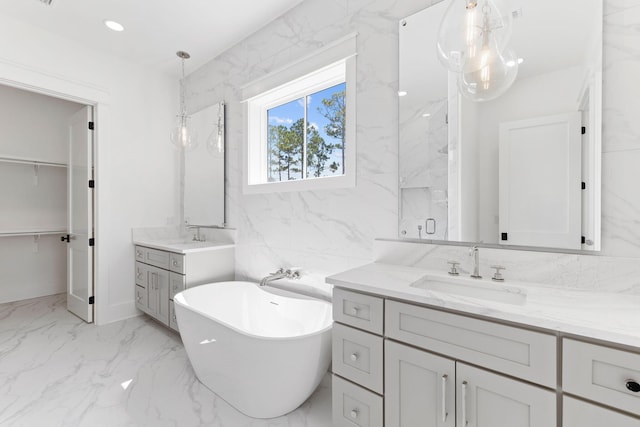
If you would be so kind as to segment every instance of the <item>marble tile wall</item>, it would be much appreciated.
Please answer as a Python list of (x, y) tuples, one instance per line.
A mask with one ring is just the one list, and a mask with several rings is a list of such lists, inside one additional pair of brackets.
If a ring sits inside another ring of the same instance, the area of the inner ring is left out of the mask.
[[(304, 283), (327, 291), (323, 276), (372, 261), (375, 237), (396, 238), (398, 217), (397, 114), (398, 46), (397, 24), (399, 19), (436, 2), (427, 0), (307, 0), (236, 45), (189, 76), (187, 103), (193, 111), (223, 100), (227, 103), (226, 201), (229, 226), (238, 229), (237, 278), (258, 278), (282, 265), (302, 267)], [(357, 81), (357, 186), (353, 189), (248, 195), (242, 194), (243, 105), (240, 101), (241, 87), (353, 31), (358, 31)], [(605, 0), (603, 199), (603, 252), (607, 260), (592, 261), (580, 278), (607, 276), (606, 270), (620, 263), (622, 271), (633, 270), (640, 261), (640, 192), (634, 189), (640, 175), (636, 166), (640, 161), (640, 88), (636, 83), (640, 70), (640, 47), (639, 43), (640, 0)], [(585, 256), (570, 255), (565, 258), (580, 266)], [(529, 252), (517, 252), (513, 258), (526, 263)], [(577, 280), (573, 276), (565, 279), (571, 282)], [(549, 259), (559, 259), (554, 253)]]

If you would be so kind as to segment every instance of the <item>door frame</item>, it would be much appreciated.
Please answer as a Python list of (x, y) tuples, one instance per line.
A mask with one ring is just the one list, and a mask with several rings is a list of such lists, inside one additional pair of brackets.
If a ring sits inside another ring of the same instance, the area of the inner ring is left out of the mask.
[(101, 164), (101, 159), (106, 157), (106, 131), (108, 127), (109, 107), (110, 96), (106, 89), (77, 80), (58, 75), (50, 74), (43, 70), (8, 61), (0, 57), (0, 84), (86, 105), (93, 107), (95, 127), (93, 138), (94, 149), (93, 156), (94, 178), (97, 184), (94, 190), (93, 206), (94, 218), (94, 235), (95, 241), (93, 261), (94, 267), (94, 294), (95, 298), (94, 313), (94, 322), (97, 326), (102, 323), (101, 313), (106, 313), (108, 293), (102, 286), (107, 283), (106, 270), (100, 267), (107, 264), (104, 259), (105, 255), (100, 249), (103, 228), (101, 218), (105, 215), (102, 202), (101, 182), (106, 182), (103, 178), (104, 173)]

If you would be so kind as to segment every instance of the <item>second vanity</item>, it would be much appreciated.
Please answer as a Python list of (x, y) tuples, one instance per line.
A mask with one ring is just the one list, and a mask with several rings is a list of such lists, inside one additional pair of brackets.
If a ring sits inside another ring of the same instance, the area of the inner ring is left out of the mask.
[[(539, 287), (495, 285), (500, 299), (481, 289), (486, 288), (493, 292), (491, 280), (471, 282), (461, 276), (460, 281), (417, 268), (383, 264), (371, 264), (326, 278), (334, 287), (333, 378), (333, 422), (335, 426), (368, 426), (383, 427), (433, 426), (550, 427), (599, 426), (640, 427), (640, 304), (637, 296), (596, 294)], [(478, 286), (480, 298), (456, 293), (455, 286)], [(453, 293), (444, 292), (445, 284), (452, 284)], [(502, 299), (503, 292), (516, 294)]]
[(135, 300), (137, 308), (174, 330), (178, 329), (173, 303), (173, 298), (175, 294), (187, 288), (207, 283), (234, 279), (235, 250), (233, 244), (208, 242), (168, 240), (149, 240), (139, 239), (134, 241), (135, 245)]

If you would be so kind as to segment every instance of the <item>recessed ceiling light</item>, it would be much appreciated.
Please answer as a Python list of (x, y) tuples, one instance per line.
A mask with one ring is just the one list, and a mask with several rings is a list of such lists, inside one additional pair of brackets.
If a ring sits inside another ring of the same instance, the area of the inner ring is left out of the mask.
[(398, 94), (398, 96), (402, 97), (407, 95), (407, 92), (405, 91), (399, 91)]
[(121, 32), (124, 31), (124, 26), (121, 24), (115, 21), (111, 20), (105, 20), (103, 21), (106, 27), (112, 30), (117, 32)]

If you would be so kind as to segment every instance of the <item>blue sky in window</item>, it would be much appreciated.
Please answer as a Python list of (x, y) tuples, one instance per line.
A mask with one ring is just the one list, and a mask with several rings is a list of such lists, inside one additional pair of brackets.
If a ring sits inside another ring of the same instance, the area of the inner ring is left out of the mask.
[[(341, 141), (326, 134), (325, 127), (330, 122), (317, 109), (322, 106), (321, 100), (325, 98), (330, 98), (333, 93), (345, 90), (346, 84), (342, 83), (307, 96), (308, 107), (307, 105), (307, 118), (310, 125), (315, 127), (323, 139), (329, 144), (333, 144), (340, 143)], [(268, 117), (269, 125), (283, 125), (288, 127), (304, 116), (303, 108), (304, 98), (301, 98), (283, 105), (268, 110)], [(341, 164), (342, 160), (341, 149), (334, 150), (329, 163), (335, 161)], [(323, 175), (332, 175), (328, 170)], [(342, 173), (340, 168), (339, 173)]]

